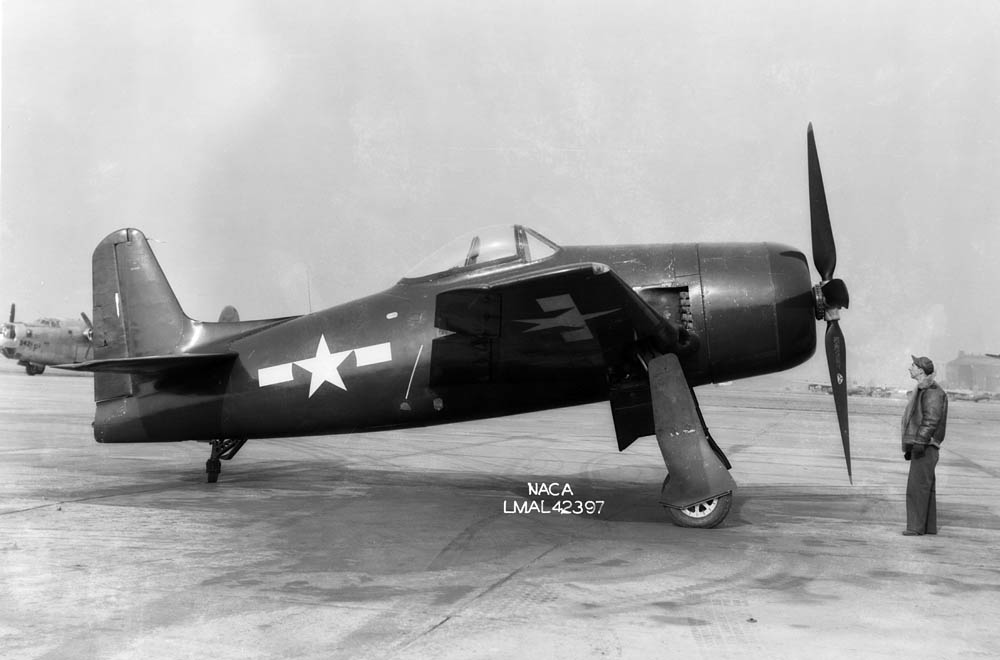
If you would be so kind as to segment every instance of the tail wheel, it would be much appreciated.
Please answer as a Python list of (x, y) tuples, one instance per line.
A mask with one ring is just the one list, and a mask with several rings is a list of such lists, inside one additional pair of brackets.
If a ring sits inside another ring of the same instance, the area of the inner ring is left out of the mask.
[(217, 483), (221, 469), (221, 460), (213, 457), (206, 461), (207, 483)]
[(720, 524), (727, 515), (731, 507), (732, 501), (732, 494), (728, 493), (719, 497), (710, 499), (682, 509), (664, 506), (670, 516), (673, 523), (681, 527), (702, 528), (713, 528)]

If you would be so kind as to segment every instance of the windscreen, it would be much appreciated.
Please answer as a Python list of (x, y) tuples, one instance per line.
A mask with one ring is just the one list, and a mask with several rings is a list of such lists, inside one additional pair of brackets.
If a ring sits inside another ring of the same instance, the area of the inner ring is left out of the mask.
[(513, 259), (518, 256), (515, 227), (511, 225), (497, 225), (484, 228), (465, 234), (451, 241), (430, 255), (406, 273), (405, 278), (421, 278), (455, 269), (476, 266), (507, 259)]

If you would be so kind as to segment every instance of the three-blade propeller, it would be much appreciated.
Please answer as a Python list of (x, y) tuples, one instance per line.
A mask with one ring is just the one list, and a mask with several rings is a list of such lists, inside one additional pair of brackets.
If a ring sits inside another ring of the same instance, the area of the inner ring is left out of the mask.
[(849, 295), (844, 281), (833, 278), (836, 262), (836, 251), (819, 160), (812, 126), (810, 122), (807, 133), (809, 188), (813, 261), (822, 281), (813, 288), (816, 307), (816, 316), (818, 320), (826, 319), (825, 346), (830, 377), (849, 480), (853, 483), (851, 463), (847, 400), (846, 357), (846, 346), (843, 333), (839, 326), (839, 309), (849, 308)]

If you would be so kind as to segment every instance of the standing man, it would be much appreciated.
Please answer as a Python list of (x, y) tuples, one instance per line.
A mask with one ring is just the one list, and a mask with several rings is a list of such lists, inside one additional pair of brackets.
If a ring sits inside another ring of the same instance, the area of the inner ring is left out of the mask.
[(937, 533), (935, 475), (940, 445), (945, 436), (948, 402), (946, 393), (934, 380), (934, 364), (929, 358), (912, 356), (909, 374), (917, 383), (916, 389), (911, 393), (902, 420), (902, 447), (905, 459), (910, 462), (906, 496), (907, 522), (903, 536), (911, 536)]

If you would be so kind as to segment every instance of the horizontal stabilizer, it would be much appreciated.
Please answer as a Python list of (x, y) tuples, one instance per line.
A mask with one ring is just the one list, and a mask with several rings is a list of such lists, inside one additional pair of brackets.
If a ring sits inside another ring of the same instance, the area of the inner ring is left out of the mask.
[(219, 353), (164, 355), (96, 360), (73, 364), (54, 365), (58, 368), (76, 371), (85, 371), (101, 373), (114, 373), (153, 376), (195, 368), (199, 369), (234, 361), (238, 354), (234, 352)]

